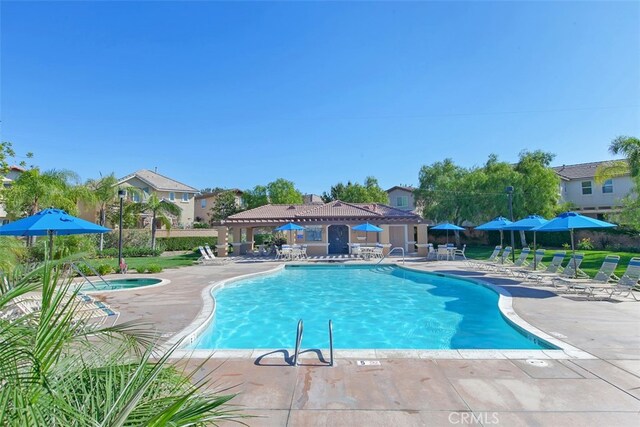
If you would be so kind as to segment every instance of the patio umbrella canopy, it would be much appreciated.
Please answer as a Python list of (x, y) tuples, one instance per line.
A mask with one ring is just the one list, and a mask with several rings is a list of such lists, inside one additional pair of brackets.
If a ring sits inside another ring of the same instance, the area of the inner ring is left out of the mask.
[(442, 223), (436, 226), (430, 228), (433, 230), (446, 230), (446, 239), (448, 245), (448, 234), (449, 230), (458, 231), (462, 231), (465, 229), (462, 227), (460, 227), (454, 224), (451, 224), (447, 222), (446, 223)]
[(366, 223), (358, 225), (353, 227), (352, 230), (359, 231), (364, 231), (366, 235), (365, 243), (367, 240), (368, 242), (368, 232), (376, 232), (378, 233), (383, 231), (383, 229), (367, 222)]
[(537, 267), (537, 261), (535, 256), (536, 246), (536, 231), (532, 229), (534, 229), (548, 222), (546, 219), (538, 215), (530, 215), (518, 221), (512, 223), (503, 227), (503, 230), (526, 231), (533, 231), (534, 241), (534, 245), (533, 249), (534, 253), (534, 271)]
[(504, 217), (500, 216), (490, 221), (474, 228), (477, 230), (486, 231), (500, 231), (500, 245), (502, 248), (503, 242), (503, 230), (506, 225), (512, 224), (513, 222)]
[(49, 208), (41, 211), (33, 215), (10, 223), (0, 227), (0, 235), (21, 236), (42, 236), (49, 235), (50, 244), (50, 257), (53, 253), (53, 235), (97, 234), (112, 231), (110, 229), (73, 216), (60, 209)]
[(555, 218), (542, 225), (531, 230), (531, 231), (542, 232), (552, 232), (569, 231), (570, 233), (571, 247), (573, 256), (574, 268), (575, 273), (577, 277), (577, 267), (575, 255), (574, 229), (603, 228), (610, 228), (615, 227), (618, 225), (581, 215), (575, 212), (566, 212), (559, 215)]
[(291, 222), (277, 228), (274, 230), (279, 231), (289, 231), (290, 235), (290, 239), (292, 242), (293, 238), (291, 234), (294, 229), (296, 231), (303, 230), (306, 228)]

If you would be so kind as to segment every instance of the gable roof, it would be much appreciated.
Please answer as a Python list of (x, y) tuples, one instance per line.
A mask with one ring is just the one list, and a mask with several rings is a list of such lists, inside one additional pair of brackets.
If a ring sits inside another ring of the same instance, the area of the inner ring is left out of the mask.
[(385, 191), (388, 193), (394, 190), (398, 189), (410, 192), (412, 192), (417, 188), (410, 186), (404, 186), (398, 185), (400, 186), (394, 186), (390, 188), (387, 190)]
[(270, 204), (266, 205), (232, 215), (220, 223), (271, 223), (294, 222), (331, 222), (335, 221), (350, 222), (363, 221), (412, 223), (419, 223), (423, 221), (421, 217), (411, 212), (398, 209), (379, 203), (347, 203), (338, 200), (323, 204), (284, 205)]
[(196, 189), (180, 182), (172, 179), (165, 176), (149, 170), (141, 169), (119, 180), (118, 184), (121, 184), (133, 178), (137, 178), (156, 190), (167, 191), (176, 191), (192, 193), (196, 193), (200, 192)]
[(613, 161), (620, 161), (627, 162), (623, 159), (618, 160), (604, 161), (567, 165), (557, 166), (552, 168), (555, 172), (563, 178), (569, 179), (592, 178), (595, 176), (596, 170), (599, 166), (604, 165)]

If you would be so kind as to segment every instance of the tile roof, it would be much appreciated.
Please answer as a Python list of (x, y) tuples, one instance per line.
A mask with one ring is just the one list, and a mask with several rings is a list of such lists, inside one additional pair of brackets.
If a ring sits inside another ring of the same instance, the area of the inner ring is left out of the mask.
[(130, 179), (135, 177), (148, 184), (148, 185), (156, 190), (171, 191), (175, 191), (195, 193), (199, 192), (197, 189), (152, 171), (144, 169), (141, 169), (119, 180), (119, 184), (127, 181)]
[[(612, 161), (598, 161), (600, 162), (580, 163), (582, 164), (565, 165), (553, 167), (552, 168), (556, 173), (562, 177), (569, 179), (592, 178), (595, 176), (596, 169), (600, 166)], [(615, 161), (627, 161), (620, 158), (620, 160), (612, 160)]]
[(241, 190), (236, 188), (232, 188), (232, 189), (223, 190), (211, 192), (203, 193), (196, 196), (195, 195), (195, 199), (200, 199), (207, 198), (218, 195), (218, 194), (229, 191), (234, 192), (236, 196), (241, 196), (244, 192)]
[(348, 203), (337, 200), (324, 204), (280, 205), (269, 204), (230, 216), (224, 222), (234, 223), (232, 222), (269, 221), (275, 222), (298, 221), (313, 221), (350, 220), (354, 221), (365, 220), (379, 221), (392, 220), (403, 220), (407, 222), (422, 222), (422, 217), (409, 211), (400, 210), (387, 205), (376, 203)]
[(416, 188), (412, 186), (407, 186), (397, 185), (399, 186), (394, 186), (386, 190), (387, 194), (388, 193), (396, 189), (399, 189), (404, 190), (410, 192), (412, 192), (417, 189)]

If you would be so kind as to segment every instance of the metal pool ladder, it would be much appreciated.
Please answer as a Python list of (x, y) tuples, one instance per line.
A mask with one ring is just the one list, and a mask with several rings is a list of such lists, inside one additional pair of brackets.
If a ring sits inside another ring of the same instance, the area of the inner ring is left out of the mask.
[(402, 262), (404, 265), (405, 261), (405, 255), (404, 248), (402, 247), (392, 247), (390, 251), (377, 262), (376, 265), (380, 264), (385, 258), (391, 254), (394, 250), (398, 249), (401, 251), (402, 255)]
[[(297, 328), (295, 346), (293, 358), (293, 365), (298, 367), (299, 356), (301, 349), (301, 345), (303, 336), (304, 328), (304, 324), (301, 318), (298, 323)], [(329, 338), (329, 342), (330, 360), (328, 366), (334, 366), (333, 341), (333, 331), (332, 320), (329, 320), (328, 326)]]

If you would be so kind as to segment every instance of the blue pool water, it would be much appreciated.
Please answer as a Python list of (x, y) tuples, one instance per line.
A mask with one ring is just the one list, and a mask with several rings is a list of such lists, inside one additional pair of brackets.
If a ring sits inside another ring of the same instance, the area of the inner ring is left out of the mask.
[(332, 318), (335, 348), (366, 349), (531, 349), (552, 348), (546, 343), (531, 339), (505, 321), (498, 308), (498, 293), (470, 281), (393, 267), (344, 266), (290, 266), (274, 274), (236, 282), (214, 292), (216, 306), (215, 319), (189, 348), (199, 349), (290, 348), (294, 346), (296, 328), (299, 318), (304, 320), (304, 348), (328, 348), (328, 320)]
[(154, 285), (163, 281), (161, 279), (153, 278), (124, 278), (120, 279), (109, 279), (105, 280), (106, 284), (102, 281), (98, 280), (92, 280), (93, 285), (86, 282), (81, 288), (82, 291), (96, 291), (98, 290), (103, 291), (123, 289), (129, 289)]

